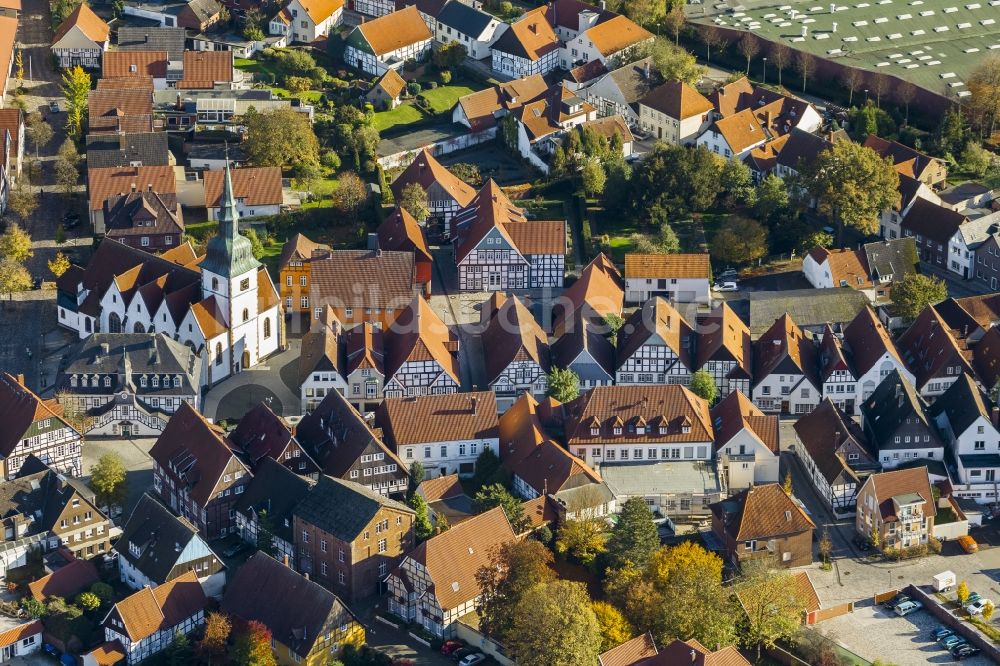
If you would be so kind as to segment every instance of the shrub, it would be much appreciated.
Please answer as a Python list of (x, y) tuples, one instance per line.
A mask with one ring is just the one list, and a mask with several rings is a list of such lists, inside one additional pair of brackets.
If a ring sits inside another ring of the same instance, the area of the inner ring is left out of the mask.
[(102, 603), (107, 603), (113, 599), (114, 595), (113, 587), (103, 582), (98, 582), (91, 585), (90, 592), (96, 595), (100, 599)]
[(421, 86), (417, 81), (413, 81), (407, 84), (407, 92), (412, 96), (417, 96), (421, 91)]
[(437, 88), (438, 84), (436, 81), (428, 81), (426, 85), (428, 89), (432, 90)]
[(411, 72), (415, 71), (417, 67), (417, 64), (416, 60), (411, 58), (406, 60), (403, 65), (404, 71)]
[(31, 618), (36, 619), (45, 615), (46, 611), (45, 604), (30, 597), (24, 597), (21, 601), (21, 606)]
[(321, 153), (320, 158), (321, 165), (331, 170), (335, 171), (339, 169), (341, 165), (341, 159), (334, 150), (326, 150)]
[(101, 604), (100, 598), (95, 594), (91, 592), (81, 592), (76, 598), (76, 604), (85, 611), (93, 611), (99, 608)]
[(447, 85), (451, 82), (452, 78), (451, 71), (447, 70), (441, 71), (439, 76), (440, 80), (443, 85)]

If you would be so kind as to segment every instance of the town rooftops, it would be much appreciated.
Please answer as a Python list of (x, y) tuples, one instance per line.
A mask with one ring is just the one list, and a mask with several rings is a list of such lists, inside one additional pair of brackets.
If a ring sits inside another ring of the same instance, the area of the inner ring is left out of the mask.
[(0, 411), (3, 415), (4, 426), (0, 431), (0, 454), (4, 457), (10, 456), (34, 422), (49, 419), (62, 420), (63, 408), (54, 400), (43, 400), (24, 385), (23, 375), (15, 376), (5, 372), (0, 372)]
[(307, 477), (299, 475), (272, 458), (263, 458), (254, 471), (254, 475), (233, 507), (235, 511), (245, 516), (259, 517), (262, 511), (266, 511), (275, 536), (290, 543), (294, 542), (292, 519), (294, 510), (298, 504), (308, 493), (315, 482)]
[(485, 359), (487, 380), (491, 382), (495, 381), (512, 362), (526, 360), (532, 361), (548, 373), (550, 360), (548, 336), (541, 328), (532, 314), (519, 298), (515, 296), (505, 300), (498, 311), (494, 313), (482, 335), (483, 348), (490, 350)]
[(853, 419), (843, 413), (830, 398), (826, 398), (811, 412), (803, 416), (795, 422), (794, 428), (800, 443), (804, 446), (819, 472), (832, 485), (837, 478), (844, 474), (854, 478), (857, 483), (857, 477), (852, 468), (836, 451), (847, 439), (852, 439), (869, 454), (872, 460), (877, 460), (877, 451), (871, 449), (865, 435)]
[(197, 51), (185, 50), (183, 58), (183, 79), (176, 84), (179, 89), (192, 88), (206, 88), (210, 89), (217, 83), (225, 83), (234, 81), (233, 67), (234, 63), (234, 56), (232, 51)]
[(426, 149), (422, 149), (392, 183), (390, 187), (397, 201), (401, 200), (403, 191), (407, 185), (415, 183), (419, 185), (426, 191), (430, 191), (433, 186), (442, 190), (441, 194), (449, 196), (460, 206), (466, 206), (476, 195), (475, 189), (454, 175), (434, 158), (430, 151)]
[(655, 110), (675, 119), (682, 120), (711, 112), (714, 107), (709, 100), (688, 84), (680, 81), (669, 81), (655, 88), (638, 102), (643, 105)]
[(819, 265), (827, 264), (834, 287), (848, 287), (856, 289), (865, 289), (873, 286), (866, 264), (866, 257), (860, 249), (829, 249), (817, 246), (808, 252), (808, 256)]
[(810, 288), (779, 291), (758, 291), (750, 293), (750, 319), (749, 326), (752, 338), (758, 336), (771, 327), (778, 318), (789, 314), (800, 327), (824, 327), (827, 323), (842, 324), (852, 321), (859, 312), (869, 306), (869, 298), (863, 292), (851, 289), (834, 288), (830, 289), (814, 289)]
[(76, 27), (89, 39), (95, 43), (102, 44), (108, 40), (110, 32), (108, 24), (95, 14), (86, 2), (81, 2), (57, 28), (52, 40), (52, 44), (57, 44), (67, 35), (72, 28)]
[[(817, 351), (812, 339), (795, 323), (788, 314), (777, 319), (769, 330), (754, 343), (754, 364), (755, 386), (779, 368), (786, 359), (790, 360), (799, 373), (804, 375), (814, 387), (819, 388)], [(785, 374), (793, 370), (788, 368), (779, 370)]]
[(168, 55), (166, 51), (117, 50), (104, 52), (102, 60), (102, 76), (113, 77), (138, 77), (149, 76), (155, 78), (162, 78), (166, 76), (168, 63)]
[(89, 169), (110, 167), (125, 168), (134, 163), (138, 163), (144, 166), (170, 166), (170, 157), (166, 132), (143, 132), (127, 134), (104, 134), (88, 135), (86, 142), (87, 164)]
[(772, 138), (770, 132), (763, 127), (751, 109), (745, 109), (715, 121), (712, 127), (712, 131), (716, 132), (722, 136), (734, 154), (738, 154)]
[(776, 454), (779, 452), (779, 418), (775, 415), (765, 415), (742, 391), (734, 390), (711, 410), (711, 417), (716, 436), (715, 441), (717, 450), (723, 447), (740, 432), (745, 429), (749, 431), (759, 439), (763, 445)]
[(423, 229), (412, 215), (403, 208), (397, 207), (377, 228), (378, 247), (382, 250), (397, 251), (408, 251), (413, 253), (417, 261), (426, 262), (432, 262), (433, 258), (426, 240)]
[[(495, 125), (501, 111), (513, 111), (521, 107), (526, 101), (537, 98), (547, 89), (548, 85), (540, 74), (534, 74), (526, 77), (496, 84), (486, 89), (460, 97), (457, 104), (465, 115), (474, 131), (482, 130)], [(475, 193), (469, 186), (471, 193), (466, 201), (459, 203), (465, 206)]]
[(296, 233), (291, 239), (284, 244), (279, 260), (279, 270), (283, 270), (289, 267), (289, 262), (293, 261), (302, 262), (309, 261), (317, 251), (329, 251), (330, 247), (328, 245), (315, 242), (304, 235), (300, 233)]
[(871, 149), (882, 157), (890, 159), (899, 173), (914, 178), (919, 178), (928, 165), (935, 159), (921, 152), (895, 141), (883, 139), (871, 133), (866, 139), (863, 145)]
[(88, 120), (90, 132), (136, 133), (153, 131), (153, 98), (148, 90), (139, 86), (131, 89), (126, 88), (91, 90), (88, 95)]
[(955, 211), (948, 207), (939, 205), (922, 197), (918, 197), (907, 212), (900, 223), (903, 230), (917, 236), (944, 244), (948, 243), (951, 238), (968, 219), (964, 214)]
[(546, 17), (547, 7), (542, 6), (524, 13), (521, 18), (513, 23), (509, 27), (493, 45), (492, 49), (534, 62), (559, 48), (560, 41), (553, 30)]
[(480, 391), (471, 393), (456, 393), (385, 399), (377, 410), (375, 417), (376, 425), (382, 429), (386, 443), (397, 447), (410, 445), (435, 443), (459, 440), (478, 440), (498, 438), (498, 421), (494, 391)]
[(376, 56), (382, 56), (402, 48), (422, 41), (431, 40), (433, 36), (420, 14), (416, 6), (411, 5), (393, 12), (360, 24), (357, 28)]
[(294, 513), (299, 519), (316, 527), (342, 541), (349, 543), (354, 541), (376, 516), (381, 509), (386, 508), (409, 514), (414, 512), (408, 506), (384, 496), (360, 484), (331, 477), (324, 473), (294, 508)]
[(972, 355), (967, 346), (967, 340), (961, 332), (950, 329), (933, 305), (928, 305), (921, 312), (907, 330), (897, 340), (897, 346), (908, 367), (914, 374), (917, 386), (921, 388), (932, 378), (973, 371), (969, 361)]
[(568, 445), (572, 446), (612, 440), (616, 443), (641, 442), (706, 442), (715, 439), (708, 404), (681, 384), (665, 385), (623, 385), (594, 387), (563, 406), (566, 413), (565, 437)]
[(1000, 379), (1000, 327), (993, 327), (986, 332), (973, 349), (973, 363), (977, 376), (984, 386), (995, 387)]
[(640, 43), (652, 39), (653, 35), (647, 30), (623, 15), (618, 15), (601, 22), (585, 31), (586, 37), (602, 55), (606, 57), (611, 56), (627, 48), (635, 46)]
[(436, 17), (439, 24), (452, 28), (460, 34), (478, 38), (486, 29), (490, 23), (497, 20), (494, 16), (457, 0), (451, 0), (446, 3)]
[(942, 395), (937, 398), (928, 410), (929, 416), (936, 419), (940, 415), (945, 415), (952, 431), (957, 438), (979, 419), (983, 419), (988, 422), (992, 422), (990, 400), (976, 384), (974, 379), (968, 372), (963, 374), (949, 386)]
[(744, 658), (735, 646), (728, 646), (712, 651), (693, 638), (686, 641), (676, 639), (668, 644), (661, 646), (657, 655), (638, 662), (633, 666), (678, 666), (682, 664), (693, 666), (751, 666), (751, 662)]
[(564, 83), (560, 82), (547, 90), (536, 98), (527, 102), (514, 112), (524, 127), (531, 141), (535, 141), (565, 129), (567, 123), (582, 116), (586, 117), (596, 112), (595, 108)]
[(189, 571), (176, 578), (155, 588), (146, 587), (118, 602), (109, 613), (109, 618), (116, 613), (124, 626), (124, 632), (134, 644), (162, 630), (168, 630), (180, 624), (186, 619), (204, 610), (207, 604), (206, 597), (194, 571)]
[(413, 298), (415, 273), (413, 252), (357, 250), (332, 250), (324, 257), (311, 259), (312, 284), (311, 288), (313, 307), (331, 305), (337, 308), (354, 307), (386, 309), (396, 309), (406, 307)]
[(610, 314), (620, 316), (623, 310), (624, 298), (624, 284), (621, 274), (608, 257), (601, 253), (584, 268), (579, 278), (570, 286), (564, 290), (558, 302), (553, 304), (552, 313), (552, 330), (558, 334), (579, 312), (588, 318), (602, 318)]
[(125, 523), (120, 537), (114, 547), (119, 556), (127, 560), (129, 564), (157, 584), (165, 583), (183, 550), (197, 535), (197, 528), (187, 520), (176, 516), (162, 504), (147, 493), (142, 496)]
[(114, 195), (123, 195), (138, 190), (155, 192), (161, 195), (176, 194), (176, 182), (173, 168), (169, 166), (123, 166), (125, 167), (88, 168), (88, 192), (91, 210), (102, 210), (105, 202)]
[[(279, 167), (246, 167), (230, 170), (233, 194), (243, 206), (268, 205), (279, 205), (283, 202), (281, 171)], [(204, 172), (205, 205), (210, 208), (222, 206), (225, 172), (220, 170)]]
[[(94, 564), (90, 561), (73, 558), (68, 563), (45, 576), (30, 583), (28, 587), (32, 598), (38, 601), (44, 601), (49, 597), (73, 598), (77, 593), (89, 589), (91, 585), (99, 581), (100, 577)], [(0, 645), (5, 645), (1, 640)]]
[(624, 276), (626, 280), (636, 278), (673, 278), (710, 279), (711, 271), (708, 253), (680, 254), (649, 254), (625, 253)]
[(932, 431), (936, 429), (930, 421), (926, 412), (927, 404), (907, 379), (895, 369), (890, 374), (883, 379), (872, 394), (861, 404), (861, 411), (865, 430), (872, 433), (876, 445), (881, 449), (903, 448), (903, 443), (897, 445), (893, 438), (900, 425), (912, 421)]
[(691, 351), (694, 341), (690, 325), (666, 299), (659, 297), (654, 297), (648, 300), (628, 317), (618, 333), (617, 346), (617, 368), (622, 368), (643, 345), (650, 344), (665, 344), (689, 370), (692, 366)]
[(868, 479), (864, 487), (870, 486), (878, 503), (878, 508), (883, 521), (892, 522), (896, 521), (894, 498), (907, 497), (907, 503), (923, 500), (922, 510), (926, 516), (934, 516), (937, 510), (933, 502), (933, 495), (926, 466), (907, 469), (889, 471), (873, 474)]
[(902, 365), (902, 360), (899, 355), (889, 333), (871, 308), (864, 308), (844, 330), (844, 342), (849, 352), (854, 366), (859, 376), (866, 373), (887, 353)]
[(793, 498), (786, 494), (779, 484), (767, 484), (746, 489), (727, 499), (712, 505), (712, 513), (719, 518), (725, 530), (736, 543), (751, 540), (763, 540), (814, 529), (816, 525)]
[(730, 360), (737, 364), (730, 374), (730, 378), (743, 379), (751, 379), (752, 346), (749, 329), (727, 303), (723, 302), (698, 324), (697, 357), (696, 367), (701, 368), (711, 360), (721, 361)]
[(376, 85), (391, 99), (397, 99), (406, 88), (406, 81), (393, 69), (389, 69), (379, 80)]
[(458, 348), (458, 337), (440, 318), (423, 297), (415, 296), (396, 318), (390, 326), (385, 335), (385, 345), (387, 352), (385, 360), (386, 377), (394, 375), (406, 362), (434, 362), (458, 384), (462, 383), (459, 375)]
[(344, 5), (343, 0), (300, 0), (300, 4), (309, 16), (313, 23), (318, 24), (329, 18)]

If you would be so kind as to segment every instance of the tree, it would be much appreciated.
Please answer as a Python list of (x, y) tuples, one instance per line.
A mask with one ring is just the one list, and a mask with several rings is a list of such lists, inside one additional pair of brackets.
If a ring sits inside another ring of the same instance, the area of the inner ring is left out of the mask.
[(762, 557), (744, 561), (741, 565), (741, 576), (736, 585), (737, 596), (745, 614), (740, 633), (742, 642), (749, 647), (756, 646), (758, 662), (762, 647), (773, 647), (777, 641), (789, 638), (800, 629), (802, 614), (806, 607), (806, 603), (790, 571), (776, 569), (772, 559)]
[(666, 11), (666, 3), (661, 0), (623, 0), (621, 9), (624, 14), (641, 26), (646, 26), (653, 27), (664, 15)]
[(603, 316), (603, 324), (607, 327), (609, 340), (613, 346), (616, 346), (618, 332), (626, 321), (619, 315), (612, 313), (610, 313)]
[(840, 81), (844, 88), (848, 90), (849, 94), (848, 107), (851, 107), (853, 103), (853, 96), (855, 92), (862, 84), (864, 77), (862, 70), (852, 67), (848, 67), (843, 70)]
[(548, 395), (561, 403), (565, 403), (578, 397), (580, 390), (580, 382), (579, 377), (575, 372), (568, 368), (562, 368), (554, 367), (548, 376)]
[(523, 604), (514, 621), (513, 631), (504, 645), (508, 647), (519, 666), (573, 666), (596, 663), (602, 639), (599, 626), (585, 587), (582, 583), (560, 580), (531, 588), (524, 596)]
[(747, 264), (758, 260), (767, 255), (769, 238), (767, 228), (754, 220), (748, 218), (732, 216), (726, 220), (713, 237), (710, 248), (711, 255), (716, 259), (727, 264)]
[(523, 532), (527, 528), (528, 523), (524, 515), (523, 505), (519, 499), (515, 497), (501, 484), (496, 483), (482, 488), (474, 495), (473, 500), (477, 513), (482, 513), (498, 506), (502, 507), (507, 518), (516, 534)]
[(368, 199), (368, 192), (367, 187), (363, 180), (354, 172), (345, 172), (339, 176), (337, 188), (333, 192), (331, 196), (335, 208), (350, 219), (356, 219), (359, 212), (365, 205)]
[(409, 506), (415, 511), (414, 526), (414, 532), (415, 538), (419, 541), (423, 541), (431, 537), (433, 533), (433, 526), (430, 520), (429, 513), (429, 509), (425, 500), (421, 495), (414, 493), (409, 500)]
[(639, 567), (643, 568), (660, 545), (659, 535), (650, 510), (644, 499), (640, 497), (630, 497), (622, 507), (618, 521), (612, 530), (606, 545), (607, 561), (610, 569), (622, 568), (627, 562)]
[(20, 226), (12, 223), (8, 225), (7, 229), (0, 237), (0, 259), (7, 259), (19, 263), (23, 263), (33, 256), (32, 243), (30, 235)]
[(472, 481), (473, 488), (479, 488), (497, 482), (504, 474), (504, 469), (499, 458), (491, 448), (485, 447), (476, 459), (475, 470)]
[(718, 389), (714, 377), (705, 370), (699, 370), (692, 374), (690, 385), (690, 390), (696, 395), (702, 398), (712, 405), (718, 397)]
[(694, 638), (705, 645), (730, 645), (735, 637), (733, 620), (735, 613), (729, 592), (722, 587), (722, 560), (696, 543), (688, 541), (669, 548), (661, 548), (654, 553), (645, 567), (630, 565), (609, 572), (605, 585), (609, 600), (622, 610), (638, 633), (651, 632), (658, 643), (667, 643), (679, 636)]
[(250, 241), (252, 255), (255, 259), (259, 259), (263, 257), (265, 253), (265, 248), (258, 236), (255, 229), (251, 228), (245, 231), (243, 235)]
[(817, 200), (819, 210), (833, 219), (838, 229), (838, 244), (843, 245), (843, 232), (845, 225), (868, 236), (877, 232), (881, 213), (898, 201), (899, 177), (890, 161), (881, 157), (871, 149), (850, 141), (838, 141), (830, 148), (820, 152), (817, 157), (802, 169), (802, 179), (806, 189)]
[(62, 157), (57, 157), (54, 164), (54, 168), (56, 183), (61, 189), (63, 193), (68, 195), (74, 192), (79, 179), (79, 171), (75, 165)]
[[(895, 95), (897, 102), (904, 106), (904, 125), (908, 125), (909, 106), (916, 97), (917, 87), (908, 81), (902, 80), (896, 87)], [(856, 71), (854, 68), (849, 69)]]
[(38, 196), (32, 189), (25, 178), (19, 178), (15, 182), (9, 193), (8, 207), (10, 211), (16, 215), (20, 220), (25, 221), (33, 214), (39, 205)]
[(596, 601), (591, 604), (600, 630), (601, 641), (600, 652), (605, 652), (633, 638), (634, 630), (621, 611), (611, 604), (603, 601)]
[(57, 278), (61, 277), (71, 265), (66, 255), (60, 251), (51, 259), (47, 261), (49, 271)]
[(927, 305), (938, 303), (947, 297), (947, 287), (943, 280), (933, 276), (918, 274), (910, 274), (895, 283), (892, 290), (893, 310), (895, 314), (901, 317), (907, 322), (914, 321)]
[(18, 48), (15, 54), (14, 64), (15, 74), (19, 86), (23, 85), (24, 77), (24, 67), (22, 50)]
[(30, 115), (31, 121), (25, 131), (28, 138), (37, 151), (48, 144), (52, 139), (54, 135), (54, 131), (51, 125), (43, 119), (39, 114), (35, 113)]
[(193, 656), (193, 651), (188, 636), (178, 629), (174, 634), (172, 642), (163, 652), (163, 660), (167, 666), (188, 666)]
[(782, 71), (788, 66), (790, 61), (791, 51), (787, 45), (779, 42), (775, 42), (770, 51), (772, 59), (778, 71), (778, 85), (782, 86)]
[(792, 476), (791, 471), (787, 471), (785, 476), (783, 480), (782, 488), (786, 495), (790, 497), (793, 495), (793, 480)]
[(90, 591), (97, 596), (102, 604), (105, 604), (111, 601), (114, 597), (114, 590), (109, 584), (101, 582), (96, 582), (90, 587)]
[(409, 482), (408, 493), (411, 495), (415, 493), (417, 488), (426, 478), (426, 472), (424, 466), (418, 461), (411, 463), (408, 472), (408, 484)]
[(833, 245), (834, 240), (832, 235), (823, 231), (813, 231), (802, 238), (796, 249), (800, 255), (804, 255), (816, 247), (828, 248)]
[(91, 89), (91, 77), (83, 68), (78, 65), (63, 72), (62, 79), (62, 91), (66, 101), (67, 111), (67, 129), (71, 137), (80, 138), (84, 117), (87, 110), (88, 96)]
[(669, 223), (663, 221), (659, 226), (656, 242), (656, 248), (659, 252), (668, 254), (680, 252), (680, 242), (678, 237)]
[(467, 54), (467, 48), (459, 42), (455, 41), (450, 41), (433, 50), (431, 57), (432, 62), (439, 70), (448, 70), (456, 68), (460, 66), (464, 60)]
[(683, 5), (678, 4), (669, 10), (665, 15), (663, 21), (663, 25), (667, 32), (673, 36), (675, 45), (679, 45), (679, 36), (686, 22), (686, 14), (685, 16)]
[(967, 88), (971, 94), (968, 103), (968, 107), (975, 124), (990, 137), (994, 134), (998, 117), (1000, 117), (1000, 54), (993, 53), (982, 59), (966, 80)]
[(210, 665), (214, 663), (223, 663), (228, 640), (231, 632), (231, 624), (229, 620), (224, 614), (217, 612), (209, 612), (206, 616), (202, 639), (197, 644), (197, 650), (202, 659)]
[(982, 147), (981, 143), (974, 141), (969, 141), (960, 156), (960, 161), (963, 168), (969, 171), (979, 178), (984, 177), (996, 158), (992, 153)]
[(665, 39), (657, 37), (650, 48), (650, 54), (653, 66), (663, 80), (668, 81), (678, 80), (688, 84), (693, 85), (705, 75), (706, 70), (697, 64), (696, 56), (684, 49)]
[(0, 262), (0, 295), (4, 294), (8, 295), (9, 300), (13, 300), (13, 293), (25, 291), (32, 287), (32, 281), (31, 274), (20, 264), (9, 259), (2, 259)]
[(721, 189), (720, 176), (724, 161), (703, 146), (693, 148), (657, 142), (642, 162), (642, 168), (633, 170), (629, 183), (629, 193), (628, 202), (635, 220), (643, 223), (653, 214), (683, 219), (693, 211), (703, 211), (714, 204)]
[(833, 548), (833, 544), (828, 531), (825, 527), (818, 543), (818, 550), (824, 562), (825, 563), (829, 562), (829, 558)]
[(504, 543), (490, 554), (489, 563), (481, 567), (476, 574), (476, 580), (482, 593), (477, 605), (482, 630), (506, 645), (522, 605), (523, 598), (530, 589), (554, 580), (555, 573), (551, 566), (553, 560), (552, 553), (538, 541), (529, 539)]
[(811, 54), (805, 51), (798, 51), (795, 56), (794, 65), (795, 69), (802, 76), (802, 92), (806, 91), (807, 82), (809, 78), (815, 70), (815, 57)]
[(742, 204), (751, 205), (755, 202), (756, 191), (754, 185), (753, 175), (749, 168), (744, 162), (735, 160), (725, 160), (722, 166), (720, 174), (720, 185), (730, 198)]
[(756, 36), (751, 32), (745, 32), (737, 44), (740, 52), (746, 59), (746, 75), (749, 76), (751, 60), (760, 52), (760, 43)]
[(122, 505), (127, 494), (126, 467), (121, 457), (114, 453), (108, 453), (101, 456), (96, 464), (91, 467), (90, 486), (94, 491), (99, 504), (111, 506)]
[(889, 91), (889, 80), (887, 77), (877, 74), (872, 74), (870, 80), (869, 86), (876, 99), (876, 108), (880, 109), (881, 96)]
[(249, 621), (247, 625), (245, 631), (237, 638), (233, 648), (231, 657), (236, 666), (277, 666), (271, 646), (272, 637), (271, 632), (265, 625), (257, 621)]
[(769, 221), (789, 207), (790, 201), (788, 189), (783, 179), (775, 174), (769, 174), (758, 185), (754, 203), (754, 211), (761, 221)]
[(960, 581), (956, 589), (956, 595), (958, 600), (963, 607), (970, 595), (970, 590), (967, 582), (963, 580), (964, 581)]
[(261, 509), (257, 516), (257, 536), (256, 543), (257, 549), (265, 553), (273, 556), (275, 555), (274, 536), (276, 527), (270, 517), (270, 512), (266, 509)]
[(604, 170), (600, 162), (595, 158), (590, 158), (585, 161), (581, 171), (581, 178), (584, 191), (588, 197), (593, 198), (599, 196), (604, 190), (607, 178)]
[(90, 612), (99, 608), (101, 604), (101, 599), (95, 594), (89, 591), (78, 594), (75, 599), (76, 605), (86, 612)]
[(948, 109), (944, 114), (936, 133), (936, 142), (941, 153), (958, 154), (963, 150), (966, 139), (967, 131), (964, 115), (959, 107), (955, 106)]
[(606, 531), (604, 522), (597, 518), (586, 518), (578, 520), (566, 520), (560, 526), (556, 535), (555, 548), (557, 554), (570, 557), (578, 561), (585, 566), (590, 566), (605, 549)]
[(981, 612), (981, 615), (984, 621), (990, 622), (995, 610), (995, 607), (992, 601), (987, 601), (984, 606)]
[(698, 32), (699, 39), (706, 46), (706, 62), (710, 64), (712, 49), (718, 47), (722, 49), (727, 42), (721, 32), (715, 26), (705, 25), (700, 28)]
[(273, 166), (299, 168), (306, 166), (319, 166), (319, 144), (308, 117), (289, 108), (281, 108), (263, 112), (249, 111), (244, 115), (243, 121), (247, 128), (242, 145), (254, 166)]
[(398, 205), (412, 215), (419, 223), (423, 223), (430, 215), (428, 194), (420, 184), (415, 182), (407, 185), (403, 188)]

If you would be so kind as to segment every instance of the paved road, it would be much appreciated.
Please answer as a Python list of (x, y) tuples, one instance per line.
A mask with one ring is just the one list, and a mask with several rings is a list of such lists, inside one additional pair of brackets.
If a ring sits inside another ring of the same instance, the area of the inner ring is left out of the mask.
[(262, 401), (270, 399), (269, 406), (279, 415), (290, 416), (302, 414), (298, 385), (291, 386), (290, 381), (297, 376), (297, 366), (301, 348), (301, 339), (288, 339), (288, 349), (269, 358), (262, 364), (241, 372), (212, 387), (205, 396), (202, 413), (214, 420), (237, 420), (253, 407)]

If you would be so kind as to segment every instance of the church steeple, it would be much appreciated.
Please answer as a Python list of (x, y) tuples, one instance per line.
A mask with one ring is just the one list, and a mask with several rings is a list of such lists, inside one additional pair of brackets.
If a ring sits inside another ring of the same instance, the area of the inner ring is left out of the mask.
[(239, 213), (233, 187), (229, 163), (227, 158), (224, 175), (224, 182), (219, 209), (219, 233), (209, 241), (206, 247), (206, 256), (201, 265), (202, 270), (228, 278), (244, 274), (256, 269), (262, 265), (253, 257), (251, 242), (239, 233)]

